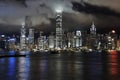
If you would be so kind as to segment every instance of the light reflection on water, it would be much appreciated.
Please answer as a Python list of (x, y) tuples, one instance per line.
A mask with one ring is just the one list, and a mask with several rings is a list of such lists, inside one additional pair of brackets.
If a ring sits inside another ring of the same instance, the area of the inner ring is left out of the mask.
[(18, 65), (17, 66), (18, 68), (17, 73), (19, 74), (16, 75), (18, 80), (28, 80), (29, 78), (29, 70), (30, 72), (29, 67), (30, 67), (29, 64), (29, 59), (24, 57), (20, 57), (19, 59), (18, 57)]
[(111, 80), (120, 80), (120, 54), (115, 52), (112, 52), (110, 56), (109, 54), (109, 69), (111, 77)]
[(12, 76), (15, 75), (15, 67), (16, 61), (15, 63), (16, 59), (14, 58), (8, 58), (9, 63), (7, 64), (9, 65), (8, 68), (9, 72), (8, 70), (8, 75), (10, 76), (11, 80), (12, 80)]
[(118, 69), (117, 71), (118, 67), (117, 55), (111, 55), (109, 56), (110, 58), (110, 63), (111, 61), (110, 65), (110, 69), (111, 75), (115, 75), (118, 74)]
[(15, 57), (7, 58), (0, 58), (0, 80), (119, 80), (120, 70), (120, 55), (116, 54), (102, 55), (94, 54), (90, 55), (90, 54), (85, 55), (77, 54), (61, 54), (63, 55), (57, 54), (47, 54), (43, 55), (38, 55), (27, 57), (23, 57), (13, 58)]

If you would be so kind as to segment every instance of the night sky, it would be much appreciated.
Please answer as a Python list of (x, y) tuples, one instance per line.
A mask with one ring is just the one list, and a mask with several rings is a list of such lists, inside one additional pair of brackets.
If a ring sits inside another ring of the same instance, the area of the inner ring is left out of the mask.
[(120, 0), (82, 0), (84, 1), (76, 0), (0, 0), (0, 32), (1, 34), (6, 33), (10, 34), (14, 33), (18, 33), (20, 30), (21, 25), (25, 22), (25, 16), (30, 16), (30, 18), (32, 22), (32, 26), (36, 28), (34, 29), (41, 30), (42, 30), (47, 33), (52, 32), (50, 31), (55, 32), (55, 14), (57, 9), (62, 9), (63, 11), (63, 27), (64, 31), (74, 31), (78, 29), (80, 30), (84, 30), (88, 31), (93, 21), (95, 23), (97, 30), (98, 33), (108, 33), (113, 29), (117, 31), (118, 34), (120, 31), (119, 26), (120, 28), (120, 4), (119, 6)]

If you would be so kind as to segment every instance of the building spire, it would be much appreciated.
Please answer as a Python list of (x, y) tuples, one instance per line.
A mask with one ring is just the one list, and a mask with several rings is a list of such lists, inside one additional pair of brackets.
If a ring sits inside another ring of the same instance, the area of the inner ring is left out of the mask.
[(32, 23), (31, 18), (30, 16), (25, 16), (25, 26), (28, 27), (32, 27)]
[(95, 26), (94, 21), (92, 21), (92, 27), (94, 30)]
[(92, 23), (90, 30), (90, 34), (95, 35), (96, 35), (96, 28), (93, 20)]

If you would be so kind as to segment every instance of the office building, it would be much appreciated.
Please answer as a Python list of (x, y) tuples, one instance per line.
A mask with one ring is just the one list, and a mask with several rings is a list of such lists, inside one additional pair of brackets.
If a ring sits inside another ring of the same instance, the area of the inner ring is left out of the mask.
[(62, 11), (60, 11), (56, 13), (56, 49), (62, 49), (63, 48), (62, 44), (63, 45), (62, 43), (63, 39), (62, 41), (63, 36), (62, 23)]
[(26, 47), (26, 31), (25, 26), (26, 25), (22, 24), (21, 32), (20, 39), (20, 47), (21, 49), (25, 49)]

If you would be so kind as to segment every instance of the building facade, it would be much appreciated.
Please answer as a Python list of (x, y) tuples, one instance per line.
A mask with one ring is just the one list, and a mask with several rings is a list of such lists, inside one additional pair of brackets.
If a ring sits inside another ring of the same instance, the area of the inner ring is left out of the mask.
[(63, 40), (63, 36), (62, 23), (62, 12), (57, 12), (56, 15), (56, 49), (62, 49), (63, 47), (63, 42), (62, 44)]
[(26, 47), (26, 30), (24, 24), (23, 24), (21, 29), (20, 42), (20, 47), (21, 49), (25, 49)]

